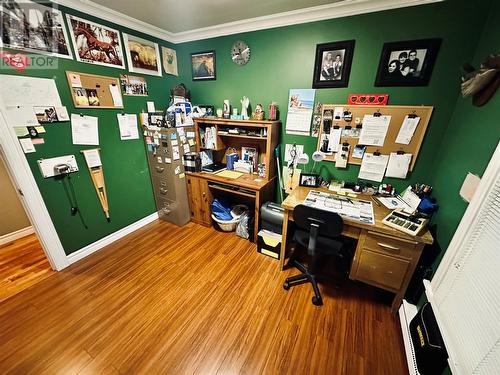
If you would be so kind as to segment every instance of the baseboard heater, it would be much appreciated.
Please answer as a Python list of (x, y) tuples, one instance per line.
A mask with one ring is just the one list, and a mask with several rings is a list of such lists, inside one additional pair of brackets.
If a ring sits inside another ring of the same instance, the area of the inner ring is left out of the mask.
[(399, 315), (402, 333), (409, 372), (410, 375), (420, 375), (418, 370), (417, 365), (412, 339), (411, 339), (409, 326), (411, 321), (417, 314), (417, 307), (409, 303), (404, 299), (399, 310)]

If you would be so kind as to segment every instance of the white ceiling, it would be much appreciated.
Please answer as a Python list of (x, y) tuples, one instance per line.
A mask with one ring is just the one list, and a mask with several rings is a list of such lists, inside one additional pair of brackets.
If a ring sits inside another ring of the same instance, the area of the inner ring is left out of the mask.
[(405, 7), (424, 5), (445, 0), (279, 0), (134, 0), (51, 0), (51, 1), (85, 13), (173, 43), (179, 43), (271, 28), (343, 17)]
[(346, 0), (256, 0), (249, 1), (235, 0), (140, 0), (133, 1), (115, 0), (92, 0), (96, 3), (135, 18), (144, 22), (173, 33), (183, 32), (251, 18), (259, 17), (337, 2)]

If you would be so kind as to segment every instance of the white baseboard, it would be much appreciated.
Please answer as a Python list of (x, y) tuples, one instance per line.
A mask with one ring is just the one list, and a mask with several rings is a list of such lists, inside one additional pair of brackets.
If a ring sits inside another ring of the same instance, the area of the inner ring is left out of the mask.
[(108, 245), (137, 230), (146, 225), (158, 219), (158, 213), (156, 212), (127, 226), (97, 241), (82, 248), (66, 256), (70, 264), (72, 264), (86, 257)]
[(420, 375), (416, 365), (415, 353), (412, 340), (410, 336), (409, 326), (410, 322), (417, 314), (417, 306), (410, 304), (405, 300), (403, 300), (399, 310), (399, 315), (402, 333), (405, 349), (408, 367), (409, 371), (409, 375)]
[(27, 226), (29, 227), (23, 228), (21, 229), (11, 233), (5, 234), (7, 235), (0, 236), (0, 246), (26, 236), (30, 235), (34, 233), (34, 230), (32, 226)]

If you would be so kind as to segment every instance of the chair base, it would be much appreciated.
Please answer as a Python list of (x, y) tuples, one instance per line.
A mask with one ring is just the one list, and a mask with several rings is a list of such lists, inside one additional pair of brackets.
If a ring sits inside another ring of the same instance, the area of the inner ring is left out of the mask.
[(309, 271), (306, 266), (296, 261), (292, 261), (290, 265), (290, 261), (289, 263), (290, 266), (294, 266), (302, 272), (301, 274), (290, 277), (285, 280), (283, 287), (285, 290), (289, 290), (291, 286), (292, 287), (306, 282), (310, 282), (314, 292), (314, 296), (312, 298), (312, 303), (317, 306), (323, 305), (322, 297), (317, 283), (316, 276)]

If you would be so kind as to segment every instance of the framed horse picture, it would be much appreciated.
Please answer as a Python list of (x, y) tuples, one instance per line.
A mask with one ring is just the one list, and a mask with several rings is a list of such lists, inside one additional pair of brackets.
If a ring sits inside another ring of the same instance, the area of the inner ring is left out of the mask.
[(125, 64), (123, 54), (123, 50), (119, 31), (108, 27), (67, 14), (68, 24), (77, 61), (118, 68), (125, 69)]

